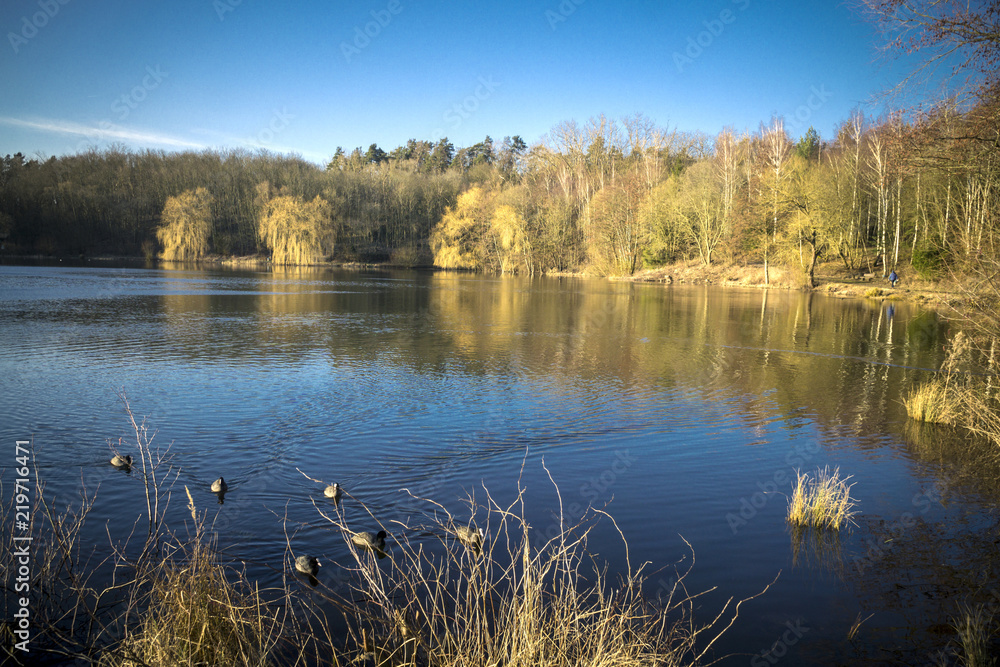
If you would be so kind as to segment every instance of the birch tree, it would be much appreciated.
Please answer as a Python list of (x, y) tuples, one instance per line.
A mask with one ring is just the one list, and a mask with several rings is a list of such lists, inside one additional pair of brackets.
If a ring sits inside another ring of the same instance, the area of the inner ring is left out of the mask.
[(765, 284), (769, 284), (769, 264), (771, 244), (777, 240), (779, 215), (781, 211), (783, 192), (785, 185), (787, 164), (792, 148), (792, 144), (785, 131), (782, 118), (775, 118), (770, 127), (762, 127), (763, 159), (767, 177), (767, 182), (770, 198), (770, 229), (765, 228), (763, 249)]

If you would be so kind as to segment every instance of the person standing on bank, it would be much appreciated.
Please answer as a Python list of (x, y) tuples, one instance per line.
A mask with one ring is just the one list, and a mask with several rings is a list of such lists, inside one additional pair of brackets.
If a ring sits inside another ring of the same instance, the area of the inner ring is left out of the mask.
[(899, 279), (898, 275), (896, 273), (894, 269), (889, 275), (888, 279), (892, 287), (895, 287)]

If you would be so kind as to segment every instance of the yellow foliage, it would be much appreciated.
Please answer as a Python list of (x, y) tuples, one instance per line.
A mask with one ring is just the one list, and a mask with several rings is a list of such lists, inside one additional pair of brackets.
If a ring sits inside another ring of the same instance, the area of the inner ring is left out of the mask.
[(647, 239), (648, 233), (638, 215), (639, 207), (642, 200), (641, 191), (636, 179), (617, 185), (611, 185), (600, 190), (590, 201), (591, 232), (588, 239), (588, 251), (593, 266), (603, 273), (617, 275), (631, 275), (638, 266), (641, 256), (641, 250)]
[(533, 261), (526, 222), (515, 206), (506, 203), (500, 204), (505, 198), (503, 193), (496, 191), (484, 191), (477, 186), (459, 195), (455, 206), (446, 210), (431, 236), (431, 248), (434, 254), (434, 262), (438, 267), (499, 271), (503, 273), (513, 273), (523, 270), (529, 274), (534, 272)]
[(500, 247), (505, 250), (519, 251), (524, 239), (524, 222), (512, 206), (502, 205), (496, 209), (491, 219), (491, 228), (497, 235)]
[(496, 255), (499, 262), (502, 273), (516, 272), (518, 266), (523, 263), (527, 272), (532, 274), (531, 257), (528, 248), (529, 242), (525, 232), (526, 222), (512, 206), (504, 204), (497, 207), (490, 220), (490, 227), (497, 241)]
[(315, 264), (331, 252), (335, 237), (330, 218), (330, 204), (318, 196), (308, 203), (299, 197), (282, 195), (271, 198), (263, 204), (259, 222), (259, 234), (264, 244), (272, 253), (271, 257), (273, 264), (292, 265)]
[(165, 260), (195, 260), (207, 254), (212, 225), (211, 209), (212, 197), (205, 188), (198, 188), (167, 199), (162, 213), (161, 226), (156, 230), (156, 235), (163, 248), (160, 257)]
[(431, 235), (430, 242), (435, 264), (441, 268), (460, 269), (484, 269), (482, 251), (482, 239), (485, 222), (483, 215), (484, 194), (481, 188), (475, 187), (459, 195), (455, 206), (448, 208)]

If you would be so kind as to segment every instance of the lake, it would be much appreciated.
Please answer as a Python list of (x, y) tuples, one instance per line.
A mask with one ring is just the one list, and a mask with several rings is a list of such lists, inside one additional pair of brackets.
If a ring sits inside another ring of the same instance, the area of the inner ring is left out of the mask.
[[(87, 537), (107, 552), (106, 520), (130, 526), (145, 508), (140, 480), (110, 467), (110, 443), (135, 441), (119, 393), (156, 433), (155, 444), (169, 446), (178, 477), (167, 521), (181, 531), (187, 516), (183, 485), (214, 520), (220, 546), (264, 585), (280, 585), (286, 545), (285, 516), (297, 547), (331, 564), (345, 553), (312, 506), (324, 487), (313, 480), (336, 481), (385, 520), (407, 518), (416, 508), (404, 488), (460, 512), (466, 492), (512, 498), (521, 479), (534, 529), (551, 528), (559, 504), (546, 468), (558, 484), (567, 518), (576, 519), (591, 505), (608, 510), (629, 541), (631, 562), (650, 561), (650, 596), (670, 577), (675, 563), (696, 554), (688, 590), (715, 589), (697, 600), (697, 620), (710, 621), (729, 597), (746, 598), (773, 584), (765, 594), (743, 605), (739, 620), (715, 647), (726, 664), (927, 664), (956, 637), (948, 625), (963, 603), (1000, 604), (996, 568), (1000, 531), (996, 464), (982, 446), (946, 429), (909, 424), (900, 398), (941, 363), (949, 325), (914, 304), (835, 299), (811, 293), (563, 278), (521, 278), (406, 271), (158, 269), (91, 264), (83, 266), (0, 266), (0, 398), (9, 459), (0, 463), (5, 494), (11, 493), (14, 440), (32, 438), (40, 474), (57, 505), (71, 505), (82, 487), (99, 490)], [(828, 467), (853, 477), (858, 524), (835, 541), (797, 541), (784, 522), (794, 472)], [(615, 528), (605, 519), (592, 534), (590, 547), (618, 571), (624, 554)], [(222, 474), (232, 488), (220, 505), (208, 485)], [(851, 641), (847, 632), (859, 618), (864, 621)]]

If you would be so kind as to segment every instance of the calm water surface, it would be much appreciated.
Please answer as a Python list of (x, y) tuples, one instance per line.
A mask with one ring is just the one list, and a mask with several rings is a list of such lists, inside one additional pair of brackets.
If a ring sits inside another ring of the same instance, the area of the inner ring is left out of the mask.
[[(140, 480), (109, 468), (109, 443), (131, 438), (119, 391), (156, 432), (155, 442), (170, 449), (182, 484), (214, 518), (221, 545), (264, 584), (280, 583), (286, 544), (281, 518), (287, 516), (296, 548), (335, 562), (347, 552), (312, 507), (323, 488), (302, 475), (341, 484), (385, 520), (404, 519), (416, 509), (402, 488), (433, 498), (462, 516), (461, 498), (485, 485), (500, 498), (513, 498), (520, 476), (528, 491), (530, 519), (540, 533), (551, 526), (558, 501), (542, 461), (560, 487), (566, 512), (574, 519), (589, 505), (609, 509), (629, 540), (632, 562), (651, 561), (650, 595), (671, 578), (673, 564), (696, 553), (689, 590), (716, 589), (698, 600), (699, 619), (709, 621), (729, 597), (749, 597), (777, 578), (767, 594), (742, 606), (741, 617), (718, 645), (728, 664), (926, 664), (955, 637), (948, 626), (960, 603), (996, 600), (996, 553), (999, 545), (997, 471), (972, 445), (938, 429), (917, 429), (908, 424), (899, 398), (940, 363), (947, 330), (937, 317), (912, 305), (836, 299), (794, 292), (630, 284), (578, 279), (518, 279), (417, 272), (241, 271), (1, 266), (0, 276), (0, 404), (5, 442), (33, 436), (41, 476), (60, 505), (71, 504), (82, 486), (100, 489), (88, 539), (106, 546), (105, 519), (131, 524), (144, 508)], [(836, 542), (795, 539), (783, 522), (795, 471), (828, 466), (853, 476), (859, 525)], [(620, 569), (625, 551), (606, 520), (596, 530), (590, 546)], [(233, 488), (220, 506), (207, 485), (222, 474)], [(179, 528), (188, 514), (176, 497), (168, 517)], [(859, 615), (866, 620), (852, 642), (846, 634)]]

